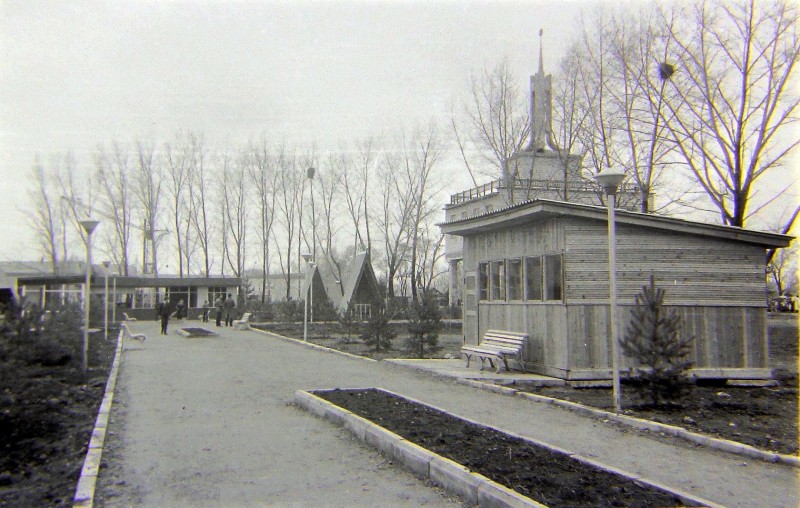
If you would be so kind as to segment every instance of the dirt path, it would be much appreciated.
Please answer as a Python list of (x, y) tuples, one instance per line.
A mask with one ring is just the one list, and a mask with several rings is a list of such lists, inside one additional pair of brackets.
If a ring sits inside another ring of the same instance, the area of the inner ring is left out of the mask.
[(137, 323), (137, 330), (147, 333), (149, 341), (126, 345), (110, 429), (109, 448), (103, 459), (110, 466), (100, 473), (97, 506), (253, 506), (257, 505), (394, 506), (455, 506), (459, 504), (350, 438), (345, 432), (288, 404), (297, 389), (345, 387), (383, 387), (470, 418), (578, 452), (608, 464), (728, 506), (797, 506), (797, 470), (784, 465), (768, 464), (676, 442), (667, 443), (617, 428), (556, 408), (488, 393), (385, 363), (367, 361), (319, 351), (255, 332), (236, 332), (223, 328), (220, 338), (188, 340), (177, 335), (159, 336), (154, 323)]

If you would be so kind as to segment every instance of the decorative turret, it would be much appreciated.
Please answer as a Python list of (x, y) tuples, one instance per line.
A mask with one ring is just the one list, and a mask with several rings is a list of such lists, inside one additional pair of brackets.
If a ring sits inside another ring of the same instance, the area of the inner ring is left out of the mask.
[(542, 42), (543, 30), (539, 29), (540, 42), (538, 72), (530, 78), (530, 89), (531, 97), (530, 101), (531, 131), (530, 142), (525, 151), (542, 151), (547, 146), (554, 150), (558, 150), (552, 138), (552, 77), (544, 73), (543, 56), (543, 46)]

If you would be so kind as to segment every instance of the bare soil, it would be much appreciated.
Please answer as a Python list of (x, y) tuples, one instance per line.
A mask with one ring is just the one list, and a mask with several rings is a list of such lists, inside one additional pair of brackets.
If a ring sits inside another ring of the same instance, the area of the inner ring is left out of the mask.
[(5, 358), (0, 363), (0, 506), (71, 506), (99, 406), (102, 399), (116, 344), (117, 332), (113, 331), (106, 342), (101, 334), (94, 334), (90, 341), (89, 368), (86, 374), (81, 372), (81, 359), (75, 354), (65, 365), (51, 366), (31, 365)]
[(584, 464), (561, 453), (557, 453), (495, 430), (474, 424), (427, 406), (374, 389), (361, 390), (338, 390), (318, 392), (318, 396), (371, 421), (423, 447), (460, 464), (536, 501), (553, 508), (610, 506), (631, 507), (666, 506), (682, 506), (681, 502), (669, 493), (640, 484), (616, 474)]

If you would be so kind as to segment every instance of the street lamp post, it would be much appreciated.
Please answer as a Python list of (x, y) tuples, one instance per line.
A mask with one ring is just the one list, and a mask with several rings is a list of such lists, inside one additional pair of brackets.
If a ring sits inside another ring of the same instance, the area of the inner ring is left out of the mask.
[(305, 276), (307, 286), (306, 290), (306, 294), (304, 296), (304, 321), (303, 340), (307, 342), (308, 322), (308, 274), (310, 266), (310, 262), (312, 255), (308, 253), (300, 254), (306, 263)]
[(90, 286), (92, 258), (91, 251), (91, 244), (92, 234), (100, 222), (89, 218), (79, 222), (87, 234), (86, 246), (87, 254), (87, 258), (84, 291), (85, 289), (83, 338), (82, 349), (82, 369), (85, 374), (88, 369), (88, 355), (90, 308)]
[(608, 213), (609, 274), (610, 321), (612, 363), (612, 375), (614, 406), (617, 413), (621, 413), (621, 395), (619, 365), (620, 361), (618, 342), (617, 305), (616, 256), (615, 212), (616, 204), (616, 196), (618, 189), (624, 178), (624, 171), (608, 169), (596, 175), (596, 179), (607, 197), (606, 202)]
[(112, 322), (116, 324), (116, 319), (117, 297), (117, 276), (116, 273), (113, 279), (113, 293), (112, 316)]
[(109, 294), (108, 287), (108, 270), (110, 266), (111, 262), (106, 260), (107, 261), (103, 261), (104, 271), (104, 340), (108, 340), (108, 298)]
[[(315, 211), (313, 187), (314, 176), (316, 171), (314, 167), (309, 167), (307, 171), (307, 176), (310, 182), (310, 189), (312, 208), (312, 259), (311, 257), (312, 262), (316, 262), (316, 239), (315, 216)], [(313, 281), (312, 279), (310, 290), (310, 322), (313, 323), (314, 310), (313, 303)]]

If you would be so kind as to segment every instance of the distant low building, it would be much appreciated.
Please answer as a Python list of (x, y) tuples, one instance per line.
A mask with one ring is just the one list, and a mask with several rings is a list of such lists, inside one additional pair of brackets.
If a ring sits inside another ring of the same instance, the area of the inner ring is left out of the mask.
[[(201, 309), (205, 300), (212, 304), (218, 296), (229, 293), (238, 296), (241, 279), (233, 277), (182, 277), (161, 275), (157, 277), (139, 277), (121, 276), (106, 272), (104, 266), (92, 265), (91, 290), (93, 297), (105, 298), (105, 281), (109, 283), (108, 302), (131, 317), (144, 318), (154, 318), (154, 310), (159, 302), (168, 301), (174, 304), (181, 300), (186, 304), (191, 318), (193, 310)], [(49, 263), (12, 261), (0, 263), (0, 277), (13, 287), (14, 294), (44, 308), (50, 303), (82, 302), (85, 282), (85, 262), (68, 262), (60, 264), (56, 272)]]

